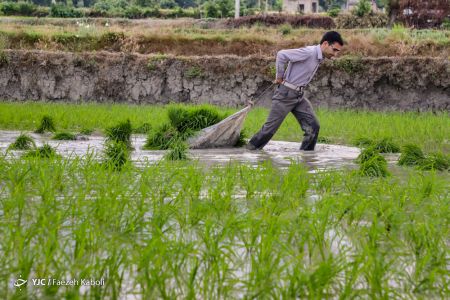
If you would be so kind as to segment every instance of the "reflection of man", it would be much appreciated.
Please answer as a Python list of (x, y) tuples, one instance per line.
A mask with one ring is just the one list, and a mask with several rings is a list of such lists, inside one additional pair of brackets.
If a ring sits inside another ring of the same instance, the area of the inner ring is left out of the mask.
[(298, 121), (304, 133), (304, 137), (301, 145), (300, 150), (314, 150), (317, 140), (320, 126), (309, 100), (303, 97), (304, 88), (310, 82), (324, 58), (331, 58), (337, 55), (343, 45), (343, 41), (339, 33), (331, 31), (324, 35), (319, 45), (311, 46), (295, 49), (282, 50), (277, 53), (276, 64), (276, 82), (278, 86), (272, 99), (272, 107), (266, 122), (259, 131), (250, 140), (247, 149), (252, 150), (261, 149), (266, 145), (276, 132), (288, 113), (291, 111)]

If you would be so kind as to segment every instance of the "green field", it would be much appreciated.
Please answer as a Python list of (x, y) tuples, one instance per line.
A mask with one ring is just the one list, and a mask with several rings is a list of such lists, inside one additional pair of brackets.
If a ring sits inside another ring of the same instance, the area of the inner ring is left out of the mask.
[[(163, 163), (136, 168), (130, 165), (118, 172), (103, 168), (89, 156), (70, 160), (50, 159), (6, 160), (0, 156), (1, 266), (0, 294), (3, 299), (120, 299), (134, 295), (147, 299), (174, 299), (293, 298), (308, 299), (341, 298), (401, 299), (410, 298), (429, 299), (444, 298), (448, 293), (449, 182), (436, 173), (410, 170), (405, 178), (369, 179), (349, 171), (337, 171), (309, 174), (301, 164), (295, 163), (283, 171), (265, 162), (256, 168), (233, 163), (206, 169), (192, 162)], [(19, 276), (29, 280), (36, 278), (104, 280), (104, 285), (91, 287), (46, 285), (37, 287), (29, 284), (21, 291), (7, 283)]]
[[(364, 137), (373, 139), (390, 138), (399, 145), (410, 144), (417, 144), (427, 152), (433, 151), (450, 152), (450, 119), (447, 113), (382, 112), (339, 110), (334, 111), (330, 110), (318, 109), (317, 113), (321, 124), (320, 137), (330, 143), (352, 145), (357, 138)], [(139, 127), (148, 122), (153, 129), (167, 121), (167, 106), (112, 104), (65, 104), (30, 102), (21, 103), (5, 102), (0, 102), (0, 129), (35, 131), (43, 115), (50, 115), (54, 120), (58, 130), (66, 130), (76, 132), (88, 129), (103, 132), (105, 128), (115, 125), (119, 122), (129, 119), (134, 127)], [(297, 122), (293, 116), (289, 115), (275, 136), (273, 140), (300, 141), (303, 134)], [(264, 108), (256, 108), (251, 111), (244, 124), (244, 131), (249, 137), (258, 131), (263, 124), (268, 114), (268, 110)], [(229, 115), (237, 110), (220, 108)]]

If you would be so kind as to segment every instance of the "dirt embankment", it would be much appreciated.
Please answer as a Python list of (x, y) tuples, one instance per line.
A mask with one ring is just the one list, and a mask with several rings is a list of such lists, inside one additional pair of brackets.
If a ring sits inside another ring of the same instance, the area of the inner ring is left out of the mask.
[[(274, 66), (274, 58), (256, 57), (220, 56), (208, 57), (172, 57), (160, 55), (150, 56), (135, 54), (103, 53), (63, 53), (32, 51), (17, 51), (7, 50), (0, 55), (0, 98), (7, 100), (42, 100), (79, 102), (84, 101), (146, 103), (150, 104), (174, 102), (199, 103), (207, 103), (235, 107), (244, 105), (247, 100), (261, 92), (273, 78)], [(319, 70), (314, 80), (308, 88), (307, 97), (317, 106), (333, 108), (358, 108), (378, 110), (450, 110), (450, 64), (448, 59), (428, 58), (369, 58), (367, 59), (342, 59), (335, 61), (327, 61)], [(262, 104), (270, 105), (270, 92), (262, 98)]]

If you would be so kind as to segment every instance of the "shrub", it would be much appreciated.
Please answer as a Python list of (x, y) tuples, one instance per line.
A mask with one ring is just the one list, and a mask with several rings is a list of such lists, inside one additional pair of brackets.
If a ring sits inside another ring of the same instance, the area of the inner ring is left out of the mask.
[(67, 6), (58, 4), (54, 5), (52, 5), (50, 11), (50, 15), (51, 17), (70, 18), (79, 18), (84, 16), (84, 14), (79, 10), (77, 10), (72, 7)]
[(352, 12), (354, 14), (359, 17), (363, 17), (371, 12), (371, 4), (369, 0), (359, 0), (357, 4), (357, 5)]
[(277, 14), (275, 15), (265, 15), (245, 16), (238, 19), (228, 19), (226, 22), (226, 26), (235, 28), (245, 26), (252, 26), (258, 24), (262, 24), (266, 26), (279, 26), (283, 24), (289, 24), (295, 28), (301, 27), (318, 28), (323, 28), (327, 29), (335, 27), (335, 24), (332, 18), (327, 16), (310, 16), (312, 15), (301, 16), (287, 15)]
[(333, 60), (333, 65), (337, 68), (342, 70), (349, 74), (352, 74), (357, 73), (363, 70), (364, 69), (364, 65), (360, 56), (345, 56), (338, 59)]
[(38, 149), (28, 151), (24, 156), (24, 157), (35, 158), (48, 158), (60, 156), (56, 153), (56, 150), (49, 145), (47, 144), (45, 144), (41, 147), (37, 148)]
[(416, 166), (422, 164), (422, 163), (425, 158), (425, 157), (422, 151), (418, 146), (410, 144), (403, 146), (402, 151), (398, 163), (399, 165), (412, 166)]
[(339, 14), (341, 10), (339, 7), (334, 7), (327, 11), (327, 14), (331, 17), (337, 17)]
[(74, 134), (67, 132), (58, 132), (60, 133), (56, 133), (52, 138), (52, 139), (57, 140), (76, 140), (76, 136)]
[(29, 136), (23, 133), (19, 135), (19, 136), (15, 141), (15, 142), (11, 144), (8, 148), (8, 149), (17, 150), (28, 150), (35, 147), (35, 143), (33, 139)]
[(124, 165), (128, 162), (130, 156), (129, 149), (128, 145), (121, 141), (110, 141), (106, 143), (104, 151), (105, 158), (104, 159), (104, 165), (109, 168), (117, 170), (121, 170)]
[(348, 14), (339, 14), (336, 19), (336, 27), (345, 29), (362, 28), (379, 28), (387, 26), (389, 20), (386, 14), (380, 13), (371, 13), (361, 18), (355, 15), (346, 13)]
[(54, 123), (53, 118), (47, 115), (44, 115), (41, 120), (40, 125), (36, 131), (34, 132), (41, 134), (47, 132), (47, 131), (54, 132), (56, 131)]
[(107, 141), (111, 142), (121, 142), (125, 144), (130, 149), (132, 148), (131, 144), (131, 140), (132, 128), (130, 120), (128, 119), (127, 121), (120, 123), (117, 125), (106, 129), (106, 131)]
[(31, 3), (25, 2), (2, 2), (4, 3), (0, 3), (0, 11), (5, 15), (9, 15), (28, 16), (32, 16), (37, 9), (37, 6)]
[(280, 26), (280, 32), (283, 34), (281, 35), (286, 35), (290, 34), (292, 30), (292, 26), (289, 24), (284, 24)]

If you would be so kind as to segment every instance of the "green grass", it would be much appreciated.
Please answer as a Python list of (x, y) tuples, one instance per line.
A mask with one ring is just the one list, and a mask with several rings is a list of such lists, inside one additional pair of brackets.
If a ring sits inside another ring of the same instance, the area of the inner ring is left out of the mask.
[[(417, 144), (426, 152), (441, 151), (445, 154), (450, 152), (450, 120), (446, 113), (382, 112), (362, 112), (346, 110), (333, 110), (316, 109), (321, 126), (320, 136), (326, 136), (330, 143), (351, 145), (357, 137), (366, 137), (373, 140), (379, 140), (383, 138), (391, 138), (392, 142), (401, 146), (407, 144)], [(162, 124), (168, 122), (167, 113), (167, 106), (136, 106), (124, 104), (107, 105), (103, 104), (56, 104), (29, 102), (20, 103), (0, 102), (0, 128), (15, 130), (34, 130), (43, 114), (51, 115), (60, 130), (77, 132), (84, 128), (103, 130), (113, 126), (127, 118), (131, 121), (132, 125), (138, 127), (143, 124), (148, 123), (152, 128), (156, 128)], [(294, 117), (289, 115), (284, 122), (274, 137), (274, 140), (301, 141), (303, 133)], [(268, 110), (263, 108), (256, 108), (249, 113), (244, 124), (244, 129), (250, 137), (259, 130), (267, 118)], [(220, 108), (223, 113), (229, 114), (237, 110)]]
[[(205, 168), (194, 162), (163, 162), (136, 167), (126, 163), (120, 171), (104, 167), (90, 154), (84, 157), (67, 160), (60, 158), (6, 160), (0, 155), (0, 208), (1, 214), (0, 297), (4, 299), (47, 298), (120, 299), (135, 295), (144, 299), (177, 298), (206, 299), (263, 298), (290, 299), (324, 299), (337, 297), (343, 299), (444, 299), (448, 293), (448, 240), (449, 232), (448, 180), (440, 174), (409, 169), (405, 177), (372, 178), (362, 177), (352, 171), (340, 171), (308, 173), (302, 165), (294, 162), (288, 169), (279, 169), (268, 163), (253, 166), (234, 164)], [(63, 279), (104, 278), (106, 285), (97, 287), (61, 286), (36, 286), (20, 291), (9, 283), (20, 275), (25, 279), (53, 277)]]

